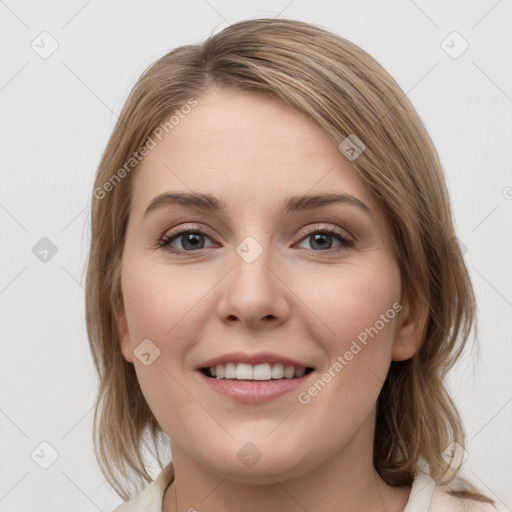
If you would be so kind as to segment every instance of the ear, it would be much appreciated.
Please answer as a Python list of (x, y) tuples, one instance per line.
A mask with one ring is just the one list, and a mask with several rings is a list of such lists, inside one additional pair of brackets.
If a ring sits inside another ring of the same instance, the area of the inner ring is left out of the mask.
[(123, 355), (127, 361), (133, 363), (134, 361), (133, 349), (131, 343), (128, 325), (124, 304), (121, 304), (118, 313), (119, 324), (120, 340), (120, 347)]
[(429, 310), (429, 306), (426, 301), (421, 300), (417, 292), (413, 290), (409, 290), (404, 296), (402, 303), (402, 309), (399, 313), (397, 322), (395, 338), (393, 343), (392, 358), (393, 361), (401, 361), (406, 360), (414, 356), (420, 348), (423, 342)]

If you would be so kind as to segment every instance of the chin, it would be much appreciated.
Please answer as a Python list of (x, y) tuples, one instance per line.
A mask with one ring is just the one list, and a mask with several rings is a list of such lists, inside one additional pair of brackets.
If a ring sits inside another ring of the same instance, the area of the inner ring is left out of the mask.
[[(229, 480), (237, 482), (258, 485), (276, 484), (276, 480), (281, 481), (298, 477), (306, 473), (314, 467), (314, 446), (311, 454), (304, 451), (304, 443), (292, 442), (286, 447), (278, 441), (273, 442), (268, 440), (252, 442), (248, 440), (241, 443), (233, 440), (215, 448), (206, 449), (208, 453), (214, 456), (205, 460), (203, 452), (202, 461), (197, 461), (202, 465), (207, 466), (225, 476), (229, 474)], [(298, 447), (303, 448), (298, 452)]]

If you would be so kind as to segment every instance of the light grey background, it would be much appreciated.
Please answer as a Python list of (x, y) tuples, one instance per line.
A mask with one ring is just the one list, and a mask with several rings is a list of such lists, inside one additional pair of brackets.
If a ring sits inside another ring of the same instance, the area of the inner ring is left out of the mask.
[[(460, 242), (467, 250), (465, 256), (479, 300), (480, 354), (469, 350), (449, 380), (467, 427), (469, 446), (465, 470), (488, 493), (512, 511), (512, 371), (512, 269), (512, 159), (510, 151), (512, 143), (512, 5), (510, 1), (340, 1), (314, 0), (239, 2), (233, 0), (149, 1), (30, 1), (0, 0), (0, 48), (1, 162), (0, 215), (2, 231), (0, 278), (1, 351), (0, 364), (0, 511), (109, 511), (122, 500), (106, 485), (94, 459), (91, 435), (96, 379), (86, 337), (84, 315), (84, 279), (89, 240), (89, 202), (96, 166), (129, 90), (146, 66), (176, 46), (199, 42), (233, 22), (250, 18), (277, 16), (319, 24), (363, 47), (390, 71), (416, 107), (440, 152), (450, 189)], [(45, 236), (57, 247), (57, 253), (41, 262), (32, 249)], [(52, 449), (59, 455), (46, 470), (39, 465), (51, 462)], [(465, 43), (470, 44), (466, 51), (454, 59)], [(47, 57), (52, 44), (59, 44), (55, 52)]]

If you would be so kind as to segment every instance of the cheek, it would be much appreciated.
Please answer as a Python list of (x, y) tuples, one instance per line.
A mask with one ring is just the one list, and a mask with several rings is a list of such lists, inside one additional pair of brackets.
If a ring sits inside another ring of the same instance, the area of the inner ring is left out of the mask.
[(196, 273), (186, 269), (182, 271), (171, 271), (167, 265), (158, 263), (145, 265), (143, 261), (137, 264), (128, 262), (123, 270), (123, 294), (130, 332), (138, 342), (148, 337), (162, 350), (172, 342), (173, 350), (179, 350), (181, 345), (180, 340), (185, 340), (190, 334), (191, 325), (195, 325), (204, 309), (208, 292), (215, 284), (215, 276), (210, 276), (208, 272)]
[[(193, 274), (192, 270), (183, 272), (170, 270), (168, 266), (136, 259), (124, 263), (122, 280), (123, 296), (128, 322), (132, 346), (135, 352), (134, 364), (141, 390), (150, 408), (164, 431), (176, 433), (186, 432), (190, 426), (187, 419), (189, 414), (198, 413), (194, 409), (194, 403), (183, 384), (182, 374), (188, 353), (195, 340), (191, 339), (191, 333), (198, 329), (200, 320), (205, 314), (206, 303), (201, 299), (215, 283), (211, 276)], [(146, 365), (136, 355), (143, 351), (136, 349), (144, 340), (150, 340), (151, 363)]]
[(371, 396), (378, 392), (385, 379), (391, 358), (398, 313), (402, 307), (399, 302), (401, 289), (399, 272), (397, 267), (390, 264), (380, 266), (370, 265), (363, 267), (343, 267), (337, 274), (331, 271), (323, 278), (319, 273), (314, 280), (304, 279), (303, 288), (310, 300), (308, 305), (315, 314), (305, 325), (309, 332), (309, 338), (316, 339), (326, 355), (326, 366), (323, 371), (330, 370), (330, 375), (325, 376), (326, 380), (339, 382), (333, 387), (341, 387), (343, 393), (347, 392), (353, 396), (361, 396), (366, 388)]
[[(361, 332), (370, 327), (391, 309), (388, 316), (395, 317), (393, 304), (399, 301), (401, 293), (400, 275), (396, 266), (390, 264), (374, 265), (368, 265), (362, 266), (348, 266), (341, 268), (336, 273), (327, 268), (324, 275), (319, 271), (312, 280), (307, 276), (302, 278), (303, 297), (307, 297), (308, 304), (331, 334), (330, 339), (344, 339), (356, 337)], [(380, 330), (384, 332), (389, 331), (389, 321), (384, 326), (379, 322)]]

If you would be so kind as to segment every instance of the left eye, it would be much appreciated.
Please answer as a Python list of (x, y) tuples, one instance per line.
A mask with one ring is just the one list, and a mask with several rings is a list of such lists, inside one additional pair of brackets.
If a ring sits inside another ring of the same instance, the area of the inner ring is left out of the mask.
[(337, 239), (342, 247), (334, 250), (341, 250), (355, 246), (354, 245), (354, 241), (346, 236), (343, 232), (337, 229), (331, 228), (326, 228), (322, 229), (313, 231), (306, 235), (302, 240), (312, 239), (312, 246), (316, 245), (318, 247), (322, 250), (327, 250), (331, 249), (332, 243), (328, 240), (333, 238)]
[[(159, 247), (165, 247), (168, 252), (173, 253), (183, 253), (208, 248), (204, 246), (204, 238), (211, 239), (207, 235), (200, 230), (187, 229), (166, 236), (159, 241)], [(332, 250), (332, 237), (339, 241), (341, 245), (333, 249), (335, 251), (343, 250), (354, 246), (354, 241), (346, 236), (342, 231), (332, 228), (325, 228), (312, 231), (302, 238), (300, 242), (310, 239), (313, 249), (308, 249), (318, 253), (317, 248), (321, 251)], [(181, 241), (182, 248), (176, 248), (171, 245), (176, 241)]]

